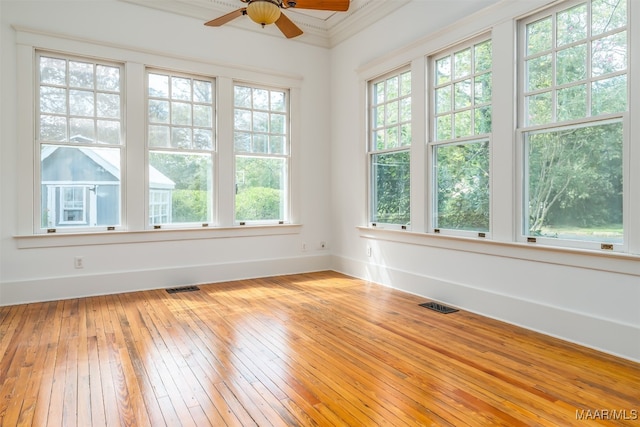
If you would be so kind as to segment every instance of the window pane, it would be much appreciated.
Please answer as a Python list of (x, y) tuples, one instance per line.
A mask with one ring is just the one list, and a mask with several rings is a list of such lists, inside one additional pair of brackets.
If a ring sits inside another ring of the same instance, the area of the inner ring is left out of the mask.
[(70, 130), (70, 140), (80, 140), (83, 142), (95, 142), (95, 123), (93, 119), (88, 119), (72, 118), (69, 120)]
[(386, 126), (393, 125), (397, 124), (399, 119), (398, 114), (398, 101), (394, 101), (386, 104), (386, 111), (385, 124)]
[(69, 106), (70, 114), (73, 115), (90, 117), (94, 115), (94, 92), (90, 91), (74, 90), (69, 90)]
[(192, 148), (192, 132), (191, 128), (181, 127), (173, 127), (171, 130), (171, 146), (175, 148), (190, 149)]
[(411, 94), (411, 72), (406, 72), (400, 75), (400, 83), (401, 87), (400, 92), (400, 96), (407, 96)]
[(455, 137), (458, 138), (466, 136), (470, 136), (472, 134), (471, 119), (471, 110), (466, 110), (454, 114), (455, 132)]
[(459, 82), (454, 85), (454, 96), (455, 100), (454, 103), (455, 109), (465, 108), (471, 106), (471, 78), (463, 81)]
[(440, 59), (436, 61), (436, 80), (435, 84), (438, 85), (446, 83), (451, 80), (451, 57), (447, 55), (447, 57)]
[(454, 53), (454, 77), (457, 79), (467, 76), (471, 73), (471, 49), (469, 48), (459, 52)]
[(284, 220), (287, 216), (287, 193), (288, 189), (287, 160), (283, 158), (273, 158), (236, 156), (236, 174), (237, 180), (236, 185), (235, 208), (236, 221)]
[(116, 94), (97, 93), (96, 102), (97, 100), (97, 116), (104, 118), (114, 118), (118, 119), (121, 115), (120, 110), (120, 96)]
[(476, 135), (480, 135), (490, 133), (492, 129), (492, 106), (486, 106), (474, 110), (474, 126)]
[(558, 51), (556, 57), (557, 64), (556, 67), (556, 85), (562, 85), (586, 79), (587, 74), (586, 70), (587, 58), (587, 49), (586, 44), (582, 44)]
[(549, 50), (552, 48), (552, 19), (549, 17), (527, 25), (526, 30), (527, 49), (526, 54), (527, 56), (536, 54), (537, 53)]
[(436, 89), (435, 93), (436, 99), (436, 113), (439, 114), (451, 111), (451, 87), (452, 86), (448, 85), (441, 88)]
[(436, 178), (436, 196), (437, 212), (434, 227), (439, 228), (462, 230), (489, 231), (489, 145), (488, 141), (463, 144), (436, 146), (434, 151)]
[(492, 66), (492, 40), (487, 40), (487, 41), (474, 45), (474, 56), (475, 68), (474, 72), (479, 73), (490, 70)]
[(372, 222), (396, 224), (409, 224), (410, 220), (410, 158), (409, 151), (400, 151), (392, 153), (376, 154), (371, 156), (372, 205)]
[(627, 0), (592, 0), (592, 34), (597, 35), (626, 26), (627, 22)]
[(119, 144), (121, 137), (121, 130), (119, 121), (111, 120), (97, 120), (97, 143), (114, 144)]
[(592, 76), (595, 77), (614, 72), (625, 70), (627, 66), (627, 51), (626, 30), (604, 38), (592, 41)]
[(573, 86), (558, 90), (557, 95), (557, 121), (571, 120), (585, 117), (587, 113), (586, 109), (587, 105), (587, 87), (584, 83), (583, 85)]
[(550, 91), (536, 95), (528, 96), (525, 100), (526, 104), (527, 120), (527, 125), (535, 125), (549, 123), (552, 119), (552, 97)]
[(40, 111), (44, 113), (67, 114), (67, 106), (66, 93), (65, 89), (45, 86), (40, 87)]
[(167, 101), (156, 100), (150, 99), (148, 102), (149, 113), (148, 116), (150, 122), (155, 123), (169, 123), (170, 111), (169, 102)]
[(612, 78), (600, 80), (593, 82), (592, 87), (592, 116), (603, 114), (621, 112), (627, 110), (627, 75), (623, 75)]
[(197, 102), (211, 104), (212, 102), (212, 86), (211, 82), (195, 80), (193, 82), (193, 98), (194, 102)]
[(551, 55), (546, 55), (526, 61), (527, 77), (527, 81), (526, 91), (533, 91), (546, 88), (551, 87), (553, 81), (552, 68)]
[(587, 38), (587, 9), (586, 4), (582, 4), (561, 12), (557, 14), (557, 46), (561, 46)]
[(398, 98), (399, 94), (399, 81), (397, 76), (396, 76), (386, 80), (386, 101)]
[(94, 89), (94, 64), (73, 61), (69, 61), (69, 86), (74, 87), (81, 88)]
[(169, 76), (149, 73), (148, 78), (149, 97), (165, 98), (169, 98)]
[(40, 115), (40, 133), (39, 138), (43, 141), (67, 141), (67, 121), (65, 117), (45, 115)]
[(525, 234), (563, 239), (621, 243), (623, 237), (622, 198), (623, 190), (622, 159), (623, 129), (622, 122), (617, 121), (576, 128), (564, 128), (542, 133), (530, 133), (525, 135), (525, 144), (528, 157), (527, 197)]
[(176, 125), (192, 126), (191, 108), (191, 104), (187, 103), (179, 102), (171, 102), (171, 123)]
[(156, 126), (150, 125), (149, 128), (148, 142), (150, 147), (170, 147), (170, 128), (167, 126)]
[(99, 226), (116, 226), (120, 224), (121, 188), (120, 161), (120, 148), (76, 147), (49, 145), (41, 145), (41, 210), (40, 215), (42, 228), (90, 227)]
[(264, 89), (257, 89), (255, 88), (252, 90), (253, 94), (253, 109), (268, 110), (269, 108), (269, 91)]
[(491, 102), (492, 90), (492, 76), (490, 72), (477, 76), (474, 80), (474, 101), (475, 105), (489, 103)]
[(276, 91), (272, 91), (270, 92), (271, 102), (271, 110), (274, 111), (285, 112), (286, 110), (285, 97), (285, 93)]
[(240, 86), (234, 86), (234, 104), (236, 107), (251, 108), (252, 104), (251, 93), (251, 88)]
[(107, 66), (101, 65), (96, 65), (96, 89), (100, 91), (107, 91), (120, 92), (120, 69), (116, 67)]
[(440, 116), (436, 118), (436, 140), (446, 140), (452, 138), (452, 115), (446, 115), (444, 116)]
[[(167, 224), (192, 223), (208, 223), (212, 217), (212, 162), (210, 154), (172, 153), (152, 151), (149, 155), (149, 209), (150, 213), (149, 224), (155, 224), (161, 221)], [(151, 197), (156, 192), (156, 198)], [(158, 208), (159, 203), (164, 205)], [(167, 213), (162, 215), (157, 213)]]
[(207, 129), (193, 129), (193, 148), (197, 149), (208, 150), (213, 150), (213, 135), (211, 130)]
[(66, 85), (66, 79), (67, 75), (66, 68), (66, 61), (63, 59), (59, 59), (44, 57), (40, 57), (40, 80), (41, 84), (62, 85)]
[(192, 100), (191, 93), (191, 80), (187, 78), (175, 77), (171, 77), (171, 98), (173, 99), (190, 101)]

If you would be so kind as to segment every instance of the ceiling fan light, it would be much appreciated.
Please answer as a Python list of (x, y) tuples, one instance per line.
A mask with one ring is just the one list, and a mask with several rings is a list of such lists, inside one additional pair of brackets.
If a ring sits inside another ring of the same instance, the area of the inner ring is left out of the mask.
[(275, 2), (271, 0), (252, 0), (247, 6), (247, 15), (255, 22), (262, 25), (270, 25), (277, 21), (280, 16), (281, 12), (279, 5)]

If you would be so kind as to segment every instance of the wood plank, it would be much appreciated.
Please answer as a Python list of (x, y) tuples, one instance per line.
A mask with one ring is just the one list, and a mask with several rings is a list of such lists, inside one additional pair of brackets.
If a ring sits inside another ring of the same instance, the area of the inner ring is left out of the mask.
[[(66, 425), (117, 426), (121, 425), (308, 426), (392, 425), (396, 426), (573, 425), (637, 425), (637, 419), (631, 419), (640, 401), (640, 364), (636, 363), (463, 311), (445, 316), (417, 306), (425, 299), (332, 272), (322, 272), (201, 285), (199, 292), (171, 294), (158, 290), (0, 308), (0, 425)], [(617, 411), (628, 418), (579, 420), (581, 410)]]

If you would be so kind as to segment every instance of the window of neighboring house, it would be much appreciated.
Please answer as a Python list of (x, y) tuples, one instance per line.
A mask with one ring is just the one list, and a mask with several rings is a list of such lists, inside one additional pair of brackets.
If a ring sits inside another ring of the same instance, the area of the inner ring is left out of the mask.
[(235, 221), (239, 223), (250, 222), (290, 222), (289, 170), (290, 166), (289, 131), (289, 90), (260, 87), (238, 83), (234, 85), (234, 146), (235, 168)]
[(86, 195), (87, 187), (83, 186), (62, 186), (59, 191), (60, 195), (60, 222), (66, 224), (86, 224)]
[(37, 64), (37, 107), (36, 140), (40, 166), (40, 230), (62, 228), (117, 226), (121, 224), (121, 162), (124, 145), (122, 141), (122, 65), (39, 52), (36, 56)]
[(590, 0), (561, 5), (537, 14), (521, 22), (520, 75), (520, 138), (524, 168), (522, 216), (523, 236), (553, 244), (586, 247), (601, 245), (620, 245), (624, 243), (623, 195), (625, 190), (623, 179), (624, 145), (628, 99), (627, 75), (628, 55), (627, 0)]
[(411, 127), (411, 70), (405, 69), (373, 80), (368, 83), (369, 96), (368, 121), (369, 134), (368, 155), (370, 179), (369, 186), (369, 215), (371, 224), (388, 224), (407, 227), (410, 223), (410, 149), (412, 140)]
[(432, 223), (434, 231), (457, 234), (466, 234), (470, 232), (488, 232), (490, 227), (490, 141), (492, 122), (492, 40), (483, 40), (465, 44), (434, 56), (430, 61), (432, 73), (432, 135), (430, 144), (433, 162), (433, 201)]
[(208, 223), (213, 220), (213, 169), (215, 149), (214, 130), (214, 80), (206, 77), (185, 75), (153, 70), (149, 70), (147, 74), (148, 94), (147, 102), (148, 116), (148, 167), (149, 225), (158, 226), (162, 224), (172, 225), (181, 224)]
[(149, 197), (149, 225), (162, 224), (170, 223), (171, 213), (171, 190), (150, 190)]

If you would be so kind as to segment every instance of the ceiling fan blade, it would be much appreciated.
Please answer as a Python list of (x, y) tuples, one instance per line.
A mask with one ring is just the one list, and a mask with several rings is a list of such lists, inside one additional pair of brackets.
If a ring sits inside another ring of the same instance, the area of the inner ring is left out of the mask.
[(218, 27), (242, 15), (246, 14), (246, 8), (241, 8), (212, 20), (205, 23), (204, 25), (209, 26)]
[(303, 34), (303, 31), (298, 27), (297, 27), (283, 12), (275, 23), (282, 33), (288, 38), (292, 38)]
[[(350, 0), (297, 0), (295, 6), (288, 6), (300, 9), (324, 10), (331, 11), (348, 11)], [(287, 0), (283, 0), (283, 6), (289, 3)]]

